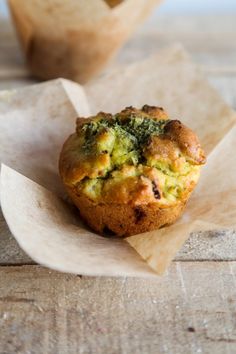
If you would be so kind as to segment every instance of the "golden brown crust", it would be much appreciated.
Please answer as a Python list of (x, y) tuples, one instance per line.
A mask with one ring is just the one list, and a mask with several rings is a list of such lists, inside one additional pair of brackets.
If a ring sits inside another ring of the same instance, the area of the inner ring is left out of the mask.
[[(167, 113), (162, 107), (158, 107), (154, 106), (145, 105), (140, 109), (136, 109), (135, 107), (131, 106), (127, 107), (120, 112), (119, 115), (122, 119), (122, 116), (125, 120), (130, 114), (137, 114), (135, 115), (142, 114), (140, 115), (146, 114), (150, 119), (150, 117), (155, 120), (166, 120), (169, 118)], [(103, 112), (100, 113), (104, 114)]]
[[(76, 131), (79, 132), (81, 128), (84, 124), (88, 123), (94, 120), (94, 117), (90, 117), (86, 118), (82, 117), (78, 117), (76, 121)], [(97, 119), (101, 119), (102, 118), (108, 120), (112, 119), (112, 115), (108, 113), (103, 112), (99, 112), (96, 116)]]
[[(168, 115), (162, 108), (146, 105), (141, 109), (127, 107), (115, 116), (102, 112), (93, 117), (77, 119), (76, 133), (72, 134), (65, 143), (60, 156), (59, 169), (63, 182), (71, 198), (80, 211), (82, 218), (95, 230), (101, 234), (108, 230), (118, 236), (127, 236), (152, 230), (171, 224), (181, 215), (187, 201), (199, 178), (199, 166), (205, 162), (205, 157), (197, 136), (187, 127), (177, 120), (168, 120)], [(140, 119), (148, 123), (140, 133), (148, 131), (148, 138), (137, 147), (131, 146), (124, 152), (125, 159), (130, 152), (138, 153), (138, 162), (129, 161), (116, 165), (115, 155), (133, 140), (125, 140), (131, 133), (138, 142), (140, 130)], [(127, 136), (118, 135), (114, 124), (118, 124), (118, 129), (128, 129)], [(133, 118), (138, 127), (130, 132), (130, 122)], [(108, 151), (106, 147), (112, 142), (112, 150)], [(163, 125), (160, 131), (150, 130)], [(118, 148), (114, 148), (114, 140), (116, 144), (118, 138)], [(92, 145), (86, 146), (89, 138)], [(85, 134), (89, 126), (88, 136)]]
[(193, 131), (178, 120), (170, 120), (166, 125), (164, 131), (164, 133), (166, 137), (171, 139), (171, 141), (175, 141), (182, 151), (195, 162), (200, 164), (204, 164), (206, 160), (203, 150), (201, 148), (199, 140), (195, 133)]
[(142, 111), (146, 113), (152, 117), (156, 120), (165, 120), (169, 118), (167, 113), (162, 107), (158, 107), (154, 106), (145, 105), (142, 107)]
[(146, 148), (145, 149), (145, 153), (149, 155), (150, 155), (156, 159), (161, 159), (159, 158), (165, 159), (169, 159), (173, 161), (174, 160), (178, 158), (178, 146), (176, 142), (171, 140), (167, 137), (163, 135), (164, 136), (153, 136), (150, 140)]
[(124, 237), (151, 231), (174, 223), (181, 215), (185, 207), (186, 201), (182, 201), (166, 208), (160, 208), (157, 204), (153, 203), (152, 204), (131, 206), (130, 204), (105, 204), (107, 203), (97, 204), (94, 203), (83, 195), (78, 194), (73, 188), (66, 186), (67, 191), (73, 202), (77, 206), (84, 221), (94, 230), (102, 235)]
[[(102, 154), (98, 156), (92, 156), (88, 159), (85, 155), (79, 153), (79, 145), (76, 133), (74, 133), (67, 139), (63, 146), (59, 161), (59, 172), (62, 177), (65, 184), (72, 184), (77, 182), (89, 175), (91, 179), (92, 178), (96, 178), (98, 176), (103, 176), (104, 165), (105, 166), (109, 164), (110, 158), (108, 154)], [(73, 149), (70, 147), (73, 146)]]

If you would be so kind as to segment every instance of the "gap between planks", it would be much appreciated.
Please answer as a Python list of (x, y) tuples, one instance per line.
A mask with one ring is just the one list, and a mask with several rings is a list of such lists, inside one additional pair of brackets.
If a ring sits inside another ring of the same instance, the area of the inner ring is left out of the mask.
[(60, 273), (37, 266), (0, 268), (0, 321), (2, 325), (0, 333), (0, 353), (25, 353), (40, 354), (75, 353), (86, 354), (91, 353), (102, 354), (106, 353), (121, 354), (165, 353), (182, 354), (210, 353), (219, 354), (224, 353), (231, 354), (235, 353), (236, 333), (235, 321), (236, 303), (236, 262), (182, 263), (176, 262), (171, 264), (165, 276), (152, 279), (139, 278), (81, 277)]
[[(193, 264), (200, 263), (236, 263), (236, 259), (234, 260), (230, 260), (206, 259), (199, 260), (199, 259), (194, 260), (182, 259), (175, 259), (171, 261), (173, 264), (182, 263), (195, 263)], [(0, 263), (0, 270), (6, 268), (28, 267), (38, 267), (43, 269), (47, 269), (53, 271), (55, 271), (47, 267), (45, 267), (32, 261), (33, 262), (15, 263)], [(71, 273), (66, 273), (64, 274), (69, 274), (74, 275)], [(77, 274), (80, 275), (81, 277), (84, 275)], [(60, 272), (58, 273), (62, 273), (64, 272)]]

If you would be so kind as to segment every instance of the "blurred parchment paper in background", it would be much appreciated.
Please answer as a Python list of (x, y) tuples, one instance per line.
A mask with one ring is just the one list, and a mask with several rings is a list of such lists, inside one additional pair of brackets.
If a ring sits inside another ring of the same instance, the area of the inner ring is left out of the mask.
[[(199, 71), (182, 48), (176, 46), (165, 50), (150, 59), (130, 66), (111, 74), (86, 87), (87, 96), (92, 113), (98, 110), (115, 111), (132, 104), (138, 107), (145, 103), (164, 106), (170, 113), (172, 118), (179, 118), (195, 129), (201, 138), (203, 144), (208, 151), (212, 151), (208, 159), (208, 163), (204, 169), (198, 191), (194, 195), (182, 219), (170, 227), (144, 234), (130, 237), (124, 240), (107, 239), (88, 231), (78, 218), (78, 212), (59, 198), (61, 192), (57, 168), (57, 162), (60, 146), (66, 135), (74, 132), (76, 114), (86, 115), (88, 111), (84, 92), (82, 87), (64, 80), (58, 80), (30, 87), (14, 92), (0, 94), (0, 116), (1, 160), (28, 177), (43, 185), (43, 187), (3, 165), (1, 176), (1, 201), (3, 213), (14, 236), (26, 253), (39, 263), (54, 269), (78, 274), (99, 275), (145, 276), (163, 273), (191, 231), (233, 227), (236, 223), (236, 180), (235, 175), (236, 157), (232, 153), (232, 144), (235, 145), (235, 112), (230, 109), (216, 92), (202, 77)], [(12, 141), (17, 142), (14, 152)], [(55, 191), (55, 195), (42, 187)], [(215, 179), (218, 187), (213, 187)], [(224, 196), (219, 192), (224, 190)]]
[(31, 0), (21, 1), (19, 7), (19, 0), (8, 0), (10, 7), (14, 23), (20, 39), (27, 61), (32, 73), (37, 77), (44, 79), (49, 79), (62, 77), (83, 83), (100, 71), (113, 56), (136, 28), (162, 0), (60, 0)]

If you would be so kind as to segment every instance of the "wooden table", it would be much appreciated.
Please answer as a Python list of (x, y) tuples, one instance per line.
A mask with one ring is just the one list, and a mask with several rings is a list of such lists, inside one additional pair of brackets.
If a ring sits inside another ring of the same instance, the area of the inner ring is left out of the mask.
[[(235, 233), (210, 233), (202, 235), (204, 241), (198, 255), (192, 256), (191, 247), (198, 247), (187, 243), (170, 268), (165, 276), (157, 280), (151, 280), (128, 278), (115, 278), (83, 277), (57, 273), (34, 264), (18, 247), (1, 216), (0, 223), (0, 354), (23, 353), (94, 353), (98, 354), (111, 353), (141, 354), (176, 353), (236, 353), (236, 243)], [(236, 22), (234, 16), (204, 17), (165, 17), (155, 16), (127, 43), (111, 66), (134, 61), (155, 52), (160, 48), (175, 41), (180, 41), (189, 50), (196, 62), (201, 64), (211, 82), (220, 92), (228, 103), (236, 109)], [(0, 18), (0, 89), (15, 88), (35, 82), (26, 69), (11, 25)], [(232, 245), (232, 253), (226, 254), (222, 249), (225, 242)], [(204, 250), (209, 247), (208, 260), (204, 258)], [(197, 245), (201, 244), (201, 235), (197, 235), (200, 239)]]

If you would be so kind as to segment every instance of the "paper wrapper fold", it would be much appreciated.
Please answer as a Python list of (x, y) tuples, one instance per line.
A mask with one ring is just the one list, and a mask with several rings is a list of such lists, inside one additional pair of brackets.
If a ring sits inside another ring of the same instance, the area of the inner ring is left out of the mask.
[(135, 29), (138, 24), (142, 22), (151, 11), (162, 0), (125, 0), (121, 1), (107, 0), (43, 0), (45, 1), (38, 0), (22, 1), (19, 7), (19, 0), (8, 0), (15, 25), (25, 53), (28, 64), (33, 74), (42, 79), (50, 79), (60, 77), (68, 78), (81, 83), (86, 81), (101, 70), (107, 62), (116, 52)]
[(121, 275), (127, 275), (131, 276), (140, 275), (155, 275), (148, 266), (129, 245), (121, 240), (111, 240), (97, 235), (87, 230), (83, 224), (79, 225), (79, 217), (68, 205), (55, 195), (47, 190), (11, 169), (2, 164), (1, 177), (1, 204), (4, 215), (11, 231), (24, 251), (33, 257), (34, 260), (44, 265), (57, 270), (78, 274), (93, 275), (108, 275), (112, 276)]
[[(57, 270), (79, 274), (94, 275), (152, 276), (156, 273), (162, 274), (192, 231), (215, 230), (236, 227), (236, 156), (233, 151), (236, 141), (235, 113), (225, 103), (216, 91), (209, 85), (181, 47), (177, 46), (165, 50), (152, 58), (111, 74), (86, 87), (86, 94), (81, 86), (65, 80), (58, 80), (26, 88), (22, 90), (0, 93), (0, 141), (1, 145), (0, 158), (4, 164), (1, 173), (1, 207), (9, 228), (20, 245), (30, 257), (39, 263)], [(125, 240), (101, 237), (89, 230), (80, 221), (77, 210), (65, 201), (57, 170), (58, 154), (65, 137), (74, 131), (75, 119), (78, 114), (82, 116), (89, 115), (89, 108), (94, 112), (98, 110), (115, 111), (132, 104), (138, 107), (145, 103), (164, 106), (170, 112), (171, 118), (178, 118), (197, 131), (206, 149), (209, 153), (207, 165), (203, 168), (201, 180), (183, 216), (175, 225), (148, 233), (130, 237)]]
[(85, 116), (89, 115), (89, 109), (83, 88), (76, 84), (59, 79), (47, 84), (40, 84), (17, 91), (0, 91), (0, 122), (1, 120), (0, 137), (1, 146), (0, 153), (0, 161), (14, 168), (45, 187), (62, 195), (63, 190), (58, 174), (58, 158), (62, 145), (71, 132), (75, 124), (75, 118), (79, 115)]

